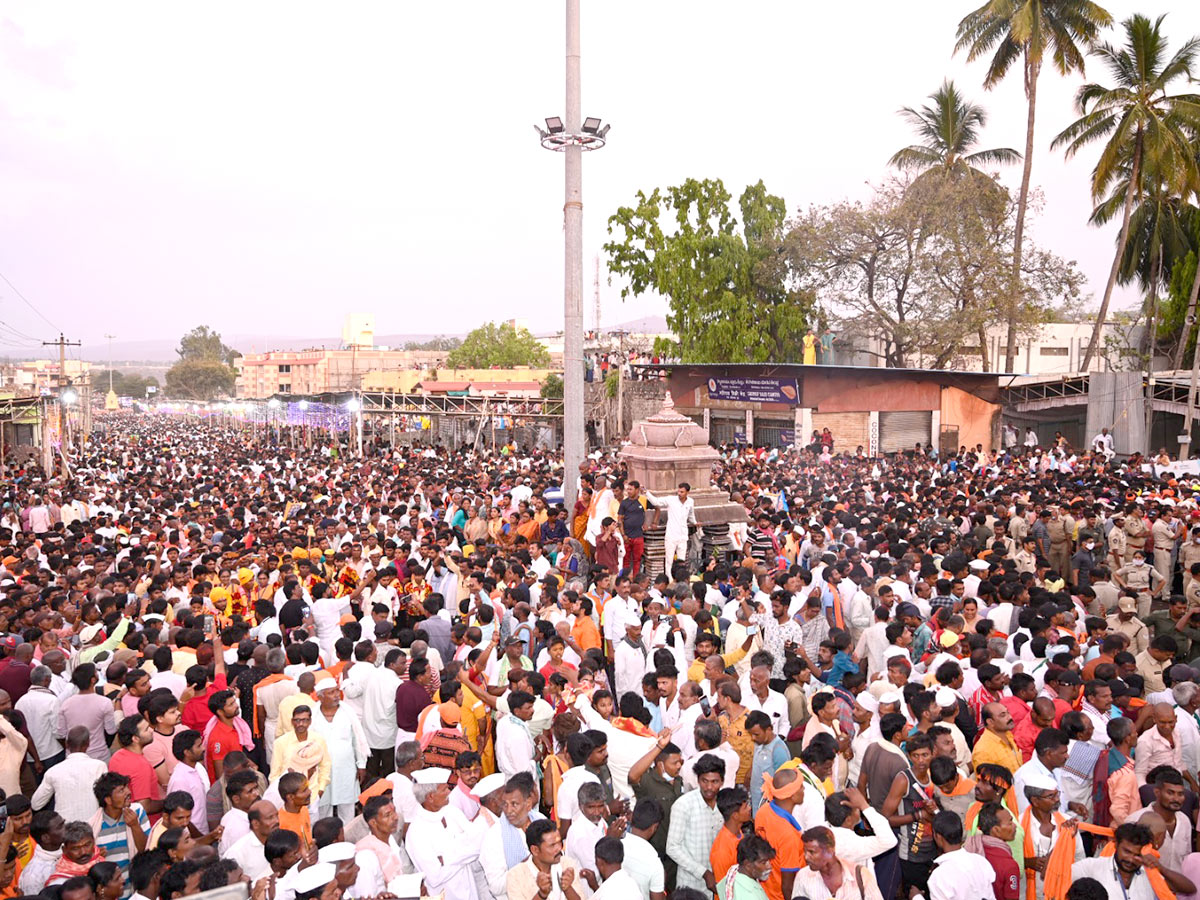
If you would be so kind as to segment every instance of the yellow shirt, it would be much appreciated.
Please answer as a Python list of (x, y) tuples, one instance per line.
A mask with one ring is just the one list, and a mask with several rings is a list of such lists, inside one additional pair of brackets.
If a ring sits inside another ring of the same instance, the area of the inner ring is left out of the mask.
[[(687, 680), (701, 683), (705, 676), (705, 661), (701, 659), (695, 659), (688, 669)], [(720, 655), (726, 669), (734, 665), (746, 656), (747, 651), (739, 647), (734, 650)]]

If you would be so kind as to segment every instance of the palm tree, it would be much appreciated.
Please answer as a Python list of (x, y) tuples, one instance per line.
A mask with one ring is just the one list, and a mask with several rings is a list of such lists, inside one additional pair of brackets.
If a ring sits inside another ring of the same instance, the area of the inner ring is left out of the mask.
[(1133, 209), (1160, 178), (1170, 184), (1180, 196), (1200, 190), (1200, 167), (1190, 139), (1200, 131), (1200, 94), (1168, 94), (1173, 81), (1190, 79), (1200, 48), (1200, 38), (1191, 38), (1168, 60), (1167, 40), (1160, 29), (1164, 16), (1152, 21), (1139, 13), (1124, 21), (1125, 45), (1119, 48), (1105, 42), (1090, 52), (1103, 61), (1116, 83), (1112, 87), (1087, 83), (1077, 92), (1076, 105), (1080, 117), (1053, 140), (1052, 147), (1064, 146), (1068, 158), (1095, 141), (1106, 140), (1092, 175), (1092, 197), (1098, 203), (1097, 212), (1114, 205), (1110, 190), (1125, 181), (1121, 224), (1113, 263), (1082, 367), (1085, 372), (1097, 348), (1112, 294), (1122, 268)]
[(978, 143), (980, 129), (986, 124), (987, 116), (984, 108), (967, 100), (948, 78), (930, 98), (931, 102), (919, 109), (905, 107), (899, 112), (912, 126), (923, 142), (900, 149), (888, 162), (899, 169), (918, 170), (940, 169), (950, 172), (978, 171), (978, 166), (1010, 164), (1021, 160), (1021, 155), (1014, 149), (972, 150)]
[[(1038, 79), (1047, 53), (1061, 75), (1084, 70), (1084, 59), (1080, 44), (1092, 44), (1101, 29), (1112, 23), (1112, 17), (1105, 9), (1090, 0), (986, 0), (982, 6), (970, 13), (959, 23), (955, 51), (966, 50), (970, 61), (993, 52), (983, 85), (990, 89), (1000, 82), (1017, 61), (1021, 60), (1028, 109), (1024, 163), (1016, 216), (1012, 275), (1015, 306), (1020, 293), (1023, 233), (1031, 178)], [(1009, 315), (1006, 352), (1006, 372), (1012, 372), (1016, 350), (1017, 318), (1014, 312)]]

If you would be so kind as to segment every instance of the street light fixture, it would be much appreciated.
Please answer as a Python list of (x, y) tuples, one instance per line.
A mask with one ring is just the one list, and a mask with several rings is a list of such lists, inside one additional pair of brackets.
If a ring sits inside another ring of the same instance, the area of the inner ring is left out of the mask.
[(360, 408), (360, 404), (357, 398), (352, 398), (345, 402), (345, 407), (349, 412), (354, 413), (358, 412)]
[(68, 388), (68, 389), (62, 392), (61, 396), (62, 402), (68, 405), (73, 405), (78, 399), (78, 393), (73, 389)]
[(561, 152), (573, 147), (578, 147), (586, 151), (601, 149), (606, 143), (606, 137), (611, 125), (601, 125), (601, 119), (594, 117), (587, 117), (581, 126), (574, 130), (565, 129), (562, 124), (562, 120), (556, 117), (546, 118), (547, 129), (534, 125), (543, 148), (557, 152)]
[(282, 402), (277, 398), (272, 398), (268, 399), (267, 406), (272, 410), (280, 408)]

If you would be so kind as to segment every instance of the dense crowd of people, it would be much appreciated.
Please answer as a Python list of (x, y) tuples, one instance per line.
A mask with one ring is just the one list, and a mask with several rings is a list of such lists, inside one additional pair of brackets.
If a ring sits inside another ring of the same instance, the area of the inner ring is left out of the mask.
[[(427, 896), (458, 900), (792, 900), (1194, 898), (1200, 885), (1195, 839), (1200, 751), (1200, 492), (1100, 453), (1010, 448), (870, 457), (821, 445), (798, 450), (724, 449), (712, 480), (746, 510), (725, 548), (705, 551), (688, 484), (657, 494), (630, 478), (617, 449), (595, 453), (569, 474), (555, 455), (508, 446), (487, 453), (369, 443), (362, 457), (315, 440), (271, 442), (260, 433), (164, 416), (113, 413), (56, 478), (10, 460), (0, 487), (0, 896), (74, 900), (172, 900), (244, 883), (255, 900), (328, 900)], [(669, 572), (646, 572), (650, 538), (663, 541)], [(579, 497), (570, 510), (555, 501), (571, 477)]]

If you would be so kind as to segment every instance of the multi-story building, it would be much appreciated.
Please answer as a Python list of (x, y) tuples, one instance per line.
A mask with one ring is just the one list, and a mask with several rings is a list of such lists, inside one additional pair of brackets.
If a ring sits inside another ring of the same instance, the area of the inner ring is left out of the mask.
[[(1053, 323), (1041, 325), (1034, 334), (1018, 341), (1012, 369), (1014, 374), (1033, 375), (1059, 375), (1079, 372), (1092, 334), (1093, 326), (1090, 321), (1077, 323)], [(1091, 372), (1105, 372), (1130, 366), (1121, 352), (1139, 346), (1144, 336), (1141, 326), (1129, 328), (1110, 321), (1103, 328), (1099, 346), (1088, 367)], [(840, 345), (835, 339), (833, 363), (842, 365), (879, 366), (881, 358), (879, 342), (865, 350), (853, 343), (849, 346)], [(994, 325), (986, 331), (987, 371), (1004, 372), (1006, 367), (1007, 329), (1002, 325)], [(976, 340), (973, 345), (968, 343), (958, 355), (942, 368), (978, 372), (984, 371), (984, 356)], [(910, 368), (929, 368), (935, 365), (935, 357), (914, 354), (909, 363)]]
[(246, 354), (236, 359), (234, 364), (237, 371), (236, 396), (240, 399), (253, 399), (288, 393), (303, 394), (356, 390), (364, 387), (363, 380), (368, 373), (381, 370), (392, 371), (407, 369), (422, 370), (444, 364), (448, 351), (414, 351), (356, 346), (342, 349), (314, 349)]
[[(0, 367), (0, 388), (15, 392), (19, 395), (36, 393), (49, 394), (57, 390), (62, 382), (60, 378), (60, 369), (58, 360), (34, 360), (8, 363)], [(65, 380), (76, 385), (86, 381), (92, 364), (86, 361), (66, 359), (64, 368)]]

